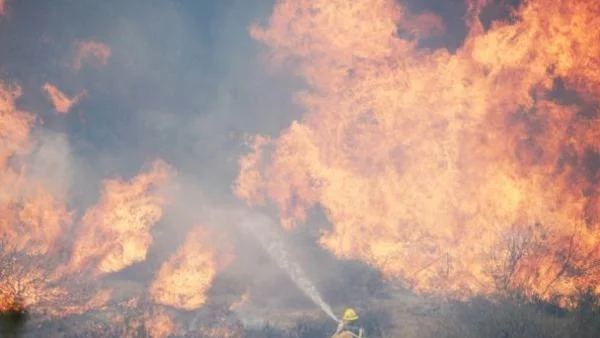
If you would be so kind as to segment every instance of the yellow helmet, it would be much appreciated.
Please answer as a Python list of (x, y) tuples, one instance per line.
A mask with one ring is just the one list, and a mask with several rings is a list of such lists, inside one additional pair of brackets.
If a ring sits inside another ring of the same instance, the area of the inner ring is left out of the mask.
[(350, 308), (348, 308), (344, 310), (343, 314), (342, 319), (346, 321), (353, 321), (358, 319), (359, 317), (357, 313), (354, 309)]

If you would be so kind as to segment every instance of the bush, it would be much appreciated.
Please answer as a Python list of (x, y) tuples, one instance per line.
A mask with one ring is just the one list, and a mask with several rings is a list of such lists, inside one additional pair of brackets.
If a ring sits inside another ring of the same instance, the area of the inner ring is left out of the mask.
[(450, 312), (444, 319), (442, 323), (433, 336), (438, 337), (461, 337), (468, 338), (472, 337), (509, 338), (527, 338), (531, 337), (542, 338), (557, 338), (568, 337), (568, 332), (565, 320), (547, 315), (538, 309), (535, 305), (522, 303), (508, 299), (504, 299), (494, 303), (486, 299), (478, 298), (465, 303), (459, 302), (452, 304)]
[(573, 319), (570, 325), (570, 330), (574, 337), (587, 338), (593, 338), (600, 337), (600, 299), (592, 292), (593, 288), (591, 288), (579, 294), (579, 305), (572, 315)]
[(0, 313), (0, 337), (19, 337), (22, 333), (24, 329), (26, 323), (29, 318), (29, 314), (25, 308), (21, 306), (15, 306), (10, 309), (6, 311)]
[(468, 302), (453, 302), (449, 311), (445, 315), (441, 323), (433, 333), (432, 337), (460, 337), (469, 338), (474, 337), (509, 338), (524, 338), (528, 337), (545, 338), (585, 338), (600, 337), (600, 300), (589, 290), (581, 294), (578, 301), (579, 305), (576, 309), (569, 311), (559, 308), (554, 304), (538, 300), (527, 302), (522, 299), (506, 298), (495, 301), (479, 298), (474, 299)]
[(381, 338), (386, 337), (386, 333), (388, 333), (392, 331), (394, 327), (393, 319), (388, 312), (380, 310), (368, 310), (361, 313), (361, 321), (366, 333), (369, 338)]
[(381, 298), (387, 296), (387, 288), (383, 276), (377, 271), (363, 262), (350, 260), (339, 262), (332, 277), (324, 281), (319, 285), (323, 292), (324, 298), (333, 304), (357, 304), (369, 302), (375, 298)]
[(330, 337), (335, 330), (335, 326), (332, 327), (330, 320), (326, 322), (321, 320), (301, 320), (295, 325), (296, 326), (287, 332), (286, 338), (302, 338), (325, 337)]
[(247, 329), (245, 330), (243, 338), (282, 338), (286, 337), (284, 331), (280, 329), (275, 328), (268, 324), (263, 327), (258, 329)]
[[(292, 328), (285, 330), (278, 329), (267, 325), (260, 329), (248, 329), (245, 331), (244, 338), (326, 338), (331, 336), (335, 331), (337, 324), (327, 318), (321, 319), (303, 319), (298, 321)], [(361, 321), (368, 338), (381, 338), (386, 337), (385, 332), (391, 330), (391, 319), (388, 313), (380, 311), (370, 311), (361, 311)]]

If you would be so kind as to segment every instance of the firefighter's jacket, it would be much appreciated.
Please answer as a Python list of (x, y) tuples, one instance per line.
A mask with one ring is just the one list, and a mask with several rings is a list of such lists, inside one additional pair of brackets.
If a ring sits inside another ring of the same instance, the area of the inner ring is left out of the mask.
[(362, 327), (354, 325), (346, 325), (342, 328), (331, 337), (332, 338), (366, 338)]

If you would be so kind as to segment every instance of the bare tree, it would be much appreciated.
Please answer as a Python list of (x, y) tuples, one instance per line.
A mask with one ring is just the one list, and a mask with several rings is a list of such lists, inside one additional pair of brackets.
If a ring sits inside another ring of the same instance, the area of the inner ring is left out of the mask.
[(24, 298), (28, 291), (29, 284), (22, 278), (24, 272), (22, 268), (18, 263), (16, 254), (8, 248), (5, 241), (1, 239), (0, 244), (0, 332), (2, 336), (11, 337), (17, 337), (22, 330), (28, 316), (25, 306), (25, 300)]

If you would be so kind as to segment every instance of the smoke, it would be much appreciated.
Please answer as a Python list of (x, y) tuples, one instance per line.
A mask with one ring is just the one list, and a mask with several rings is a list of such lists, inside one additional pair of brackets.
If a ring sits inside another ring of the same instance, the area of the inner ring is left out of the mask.
[(289, 254), (282, 239), (278, 237), (272, 228), (274, 226), (273, 222), (264, 216), (255, 216), (243, 219), (241, 225), (246, 228), (257, 238), (268, 253), (289, 276), (300, 290), (304, 293), (331, 318), (335, 321), (339, 321), (329, 304), (325, 302), (321, 295), (309, 278), (302, 269)]
[(72, 181), (73, 173), (79, 170), (66, 134), (59, 132), (48, 130), (38, 130), (32, 135), (36, 141), (36, 146), (33, 150), (29, 158), (28, 166), (31, 180), (39, 182), (56, 194), (62, 194), (78, 187), (72, 187)]

